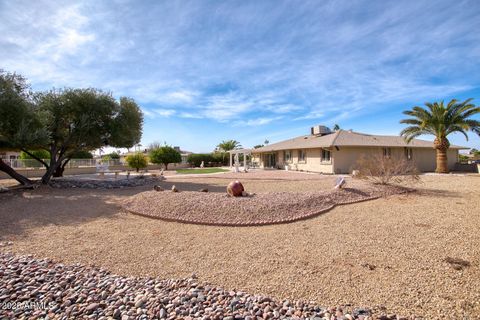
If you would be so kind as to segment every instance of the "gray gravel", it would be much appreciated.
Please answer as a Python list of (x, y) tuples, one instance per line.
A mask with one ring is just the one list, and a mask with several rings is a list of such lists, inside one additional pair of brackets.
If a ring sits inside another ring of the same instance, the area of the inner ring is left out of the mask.
[[(364, 308), (341, 307), (325, 308), (304, 301), (279, 301), (265, 296), (253, 295), (239, 291), (228, 291), (221, 288), (201, 283), (194, 274), (188, 279), (166, 280), (155, 278), (147, 278), (125, 277), (114, 275), (103, 269), (76, 264), (72, 265), (56, 264), (48, 259), (35, 259), (30, 256), (17, 256), (0, 252), (0, 317), (8, 319), (17, 318), (42, 319), (46, 318), (77, 319), (191, 319), (341, 319), (367, 319), (370, 311)], [(390, 319), (398, 319), (395, 315)]]

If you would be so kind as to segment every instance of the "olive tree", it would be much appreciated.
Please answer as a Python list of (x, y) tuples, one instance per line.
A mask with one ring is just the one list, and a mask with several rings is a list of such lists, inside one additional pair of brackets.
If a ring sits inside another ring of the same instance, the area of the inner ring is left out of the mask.
[[(37, 149), (45, 145), (48, 140), (48, 131), (43, 126), (36, 115), (33, 97), (25, 78), (20, 75), (0, 70), (0, 149), (5, 150), (9, 150), (22, 151), (29, 154), (28, 150)], [(20, 174), (0, 159), (0, 171), (3, 171), (23, 185), (27, 185), (32, 184), (32, 181)]]
[[(120, 98), (120, 101), (115, 100), (112, 95), (93, 88), (85, 89), (76, 89), (52, 90), (35, 94), (29, 92), (24, 78), (14, 74), (1, 73), (0, 106), (0, 146), (18, 149), (28, 154), (45, 166), (46, 171), (42, 178), (42, 183), (47, 184), (53, 176), (61, 176), (66, 165), (75, 154), (100, 148), (106, 146), (129, 148), (139, 142), (142, 135), (143, 115), (135, 101), (129, 98)], [(27, 179), (20, 178), (15, 171), (2, 162), (0, 166), (0, 170), (4, 171), (11, 175), (15, 175), (17, 180), (23, 184), (32, 183)], [(44, 161), (28, 150), (45, 149), (50, 155), (49, 160)]]
[(89, 89), (77, 89), (53, 90), (38, 94), (36, 98), (37, 112), (44, 126), (48, 129), (50, 138), (46, 147), (50, 154), (50, 162), (46, 164), (47, 170), (42, 179), (42, 183), (48, 183), (52, 175), (61, 176), (66, 165), (75, 153), (99, 148), (104, 146), (123, 147), (128, 148), (139, 142), (142, 130), (143, 116), (138, 105), (130, 98), (121, 98), (119, 103), (109, 94), (93, 88)]

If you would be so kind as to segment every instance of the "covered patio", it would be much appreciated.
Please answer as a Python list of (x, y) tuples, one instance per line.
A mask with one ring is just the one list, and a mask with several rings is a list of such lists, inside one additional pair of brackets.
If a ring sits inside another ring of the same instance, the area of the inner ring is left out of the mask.
[(240, 165), (239, 155), (243, 155), (243, 171), (247, 171), (248, 166), (247, 165), (247, 156), (251, 156), (251, 149), (234, 149), (236, 150), (232, 150), (228, 151), (230, 155), (230, 168), (234, 167), (234, 165), (237, 169)]

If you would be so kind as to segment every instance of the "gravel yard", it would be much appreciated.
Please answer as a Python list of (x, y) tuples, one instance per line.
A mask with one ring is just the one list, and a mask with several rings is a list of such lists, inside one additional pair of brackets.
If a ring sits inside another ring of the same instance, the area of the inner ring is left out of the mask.
[[(478, 234), (480, 223), (480, 176), (423, 176), (418, 192), (393, 196), (351, 205), (339, 206), (320, 216), (288, 224), (241, 228), (182, 224), (151, 219), (130, 214), (121, 209), (121, 203), (136, 193), (151, 190), (151, 186), (113, 190), (63, 189), (41, 188), (34, 191), (0, 194), (0, 242), (12, 244), (0, 248), (2, 252), (10, 251), (16, 254), (31, 254), (39, 258), (47, 257), (66, 264), (82, 263), (87, 265), (94, 263), (116, 274), (173, 279), (185, 278), (196, 272), (199, 282), (205, 282), (231, 290), (235, 289), (253, 294), (267, 295), (274, 298), (313, 301), (322, 306), (349, 305), (371, 307), (377, 316), (382, 314), (417, 315), (427, 319), (440, 318), (452, 319), (480, 317), (480, 238)], [(169, 178), (161, 184), (167, 188), (174, 184), (182, 191), (196, 191), (207, 186), (210, 192), (224, 192), (226, 182), (239, 177), (248, 192), (324, 191), (332, 188), (335, 177), (275, 171), (257, 173), (220, 175), (190, 178)]]

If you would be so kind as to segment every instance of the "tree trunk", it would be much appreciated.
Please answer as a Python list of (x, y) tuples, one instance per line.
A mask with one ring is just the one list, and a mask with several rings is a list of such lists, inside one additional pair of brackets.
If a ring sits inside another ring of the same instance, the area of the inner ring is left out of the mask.
[(50, 166), (42, 177), (42, 184), (48, 184), (51, 179), (51, 178), (56, 170), (58, 166), (58, 165), (56, 162), (52, 163), (51, 161)]
[(444, 138), (436, 138), (434, 142), (434, 147), (436, 150), (436, 168), (435, 172), (438, 173), (448, 173), (449, 171), (448, 166), (447, 151), (450, 145), (448, 139)]
[(71, 159), (66, 159), (62, 164), (58, 166), (53, 175), (53, 177), (63, 177), (64, 171), (66, 166), (70, 160)]
[(168, 169), (168, 163), (164, 163), (165, 167), (165, 171), (169, 170)]
[(50, 164), (44, 175), (43, 175), (41, 180), (42, 182), (42, 184), (48, 184), (58, 167), (61, 165), (62, 160), (61, 158), (57, 159), (55, 159), (56, 157), (55, 152), (52, 152), (51, 154), (52, 156), (50, 160)]
[(1, 159), (0, 160), (0, 171), (2, 171), (6, 173), (11, 177), (19, 182), (20, 184), (25, 185), (29, 185), (33, 184), (33, 182), (24, 176), (18, 173), (12, 168), (8, 165)]
[(65, 169), (63, 165), (60, 166), (59, 165), (53, 174), (53, 177), (63, 177), (64, 169)]

